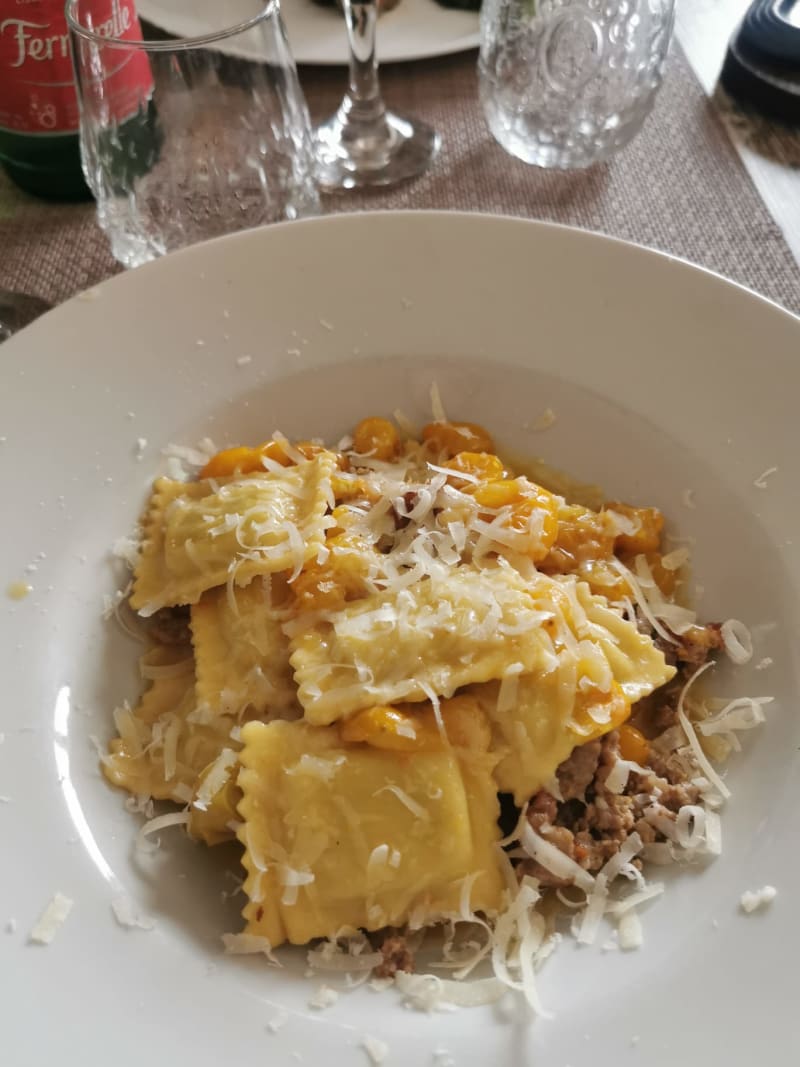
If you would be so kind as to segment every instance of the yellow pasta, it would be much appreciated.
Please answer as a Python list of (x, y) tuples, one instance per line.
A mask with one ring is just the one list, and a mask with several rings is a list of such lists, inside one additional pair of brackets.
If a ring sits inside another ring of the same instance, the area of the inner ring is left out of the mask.
[(493, 723), (495, 749), (501, 757), (494, 772), (499, 790), (511, 793), (520, 805), (551, 781), (559, 765), (576, 746), (618, 727), (630, 715), (631, 705), (673, 678), (676, 673), (650, 639), (591, 594), (586, 584), (567, 577), (556, 580), (542, 578), (535, 595), (540, 608), (550, 607), (553, 615), (541, 632), (543, 668), (535, 672), (511, 671), (502, 682), (475, 688), (474, 692)]
[(496, 797), (488, 766), (472, 765), (466, 786), (460, 761), (454, 750), (424, 751), (407, 761), (369, 746), (342, 746), (336, 727), (316, 728), (303, 722), (250, 723), (244, 728), (239, 783), (245, 797), (238, 807), (244, 823), (238, 834), (245, 847), (247, 933), (264, 936), (274, 945), (285, 939), (300, 944), (343, 928), (375, 929), (407, 922), (413, 915), (421, 925), (440, 916), (458, 912), (463, 879), (478, 872), (471, 898), (471, 906), (489, 911), (498, 909), (503, 885), (491, 845), (498, 838)]
[[(674, 638), (674, 660), (690, 659), (698, 646), (664, 628), (694, 617), (669, 601), (678, 579), (661, 551), (661, 512), (625, 505), (592, 510), (513, 472), (496, 454), (489, 433), (472, 423), (448, 423), (437, 406), (437, 421), (425, 427), (421, 441), (405, 441), (385, 418), (364, 419), (341, 455), (309, 441), (229, 448), (211, 458), (197, 482), (156, 481), (135, 569), (131, 606), (147, 619), (151, 644), (142, 664), (148, 687), (136, 708), (118, 708), (104, 774), (140, 799), (167, 799), (185, 806), (188, 834), (208, 846), (238, 841), (246, 874), (245, 934), (274, 946), (365, 931), (385, 958), (393, 955), (375, 932), (478, 919), (502, 974), (520, 988), (546, 922), (517, 911), (541, 887), (575, 884), (588, 894), (587, 924), (609, 886), (598, 878), (633, 826), (647, 822), (644, 808), (632, 815), (641, 785), (628, 759), (645, 762), (658, 743), (646, 715), (661, 704), (646, 699), (677, 675), (658, 646)], [(500, 799), (504, 818), (528, 812), (512, 847), (500, 848)], [(645, 828), (650, 843), (679, 812), (675, 803)], [(671, 792), (689, 759), (684, 745), (669, 766)], [(700, 632), (709, 647), (719, 647), (719, 627)], [(693, 783), (685, 807), (701, 797)]]
[(298, 569), (318, 552), (324, 541), (325, 515), (332, 501), (330, 480), (337, 461), (333, 455), (324, 451), (310, 460), (279, 472), (247, 475), (232, 479), (208, 480), (187, 484), (163, 478), (156, 482), (145, 529), (143, 548), (136, 566), (131, 605), (145, 617), (166, 606), (196, 603), (204, 591), (228, 583), (244, 587), (254, 576)]
[(191, 627), (196, 663), (198, 704), (216, 714), (229, 714), (239, 718), (246, 710), (249, 717), (292, 717), (297, 706), (296, 691), (289, 663), (289, 643), (281, 628), (288, 594), (284, 576), (256, 577), (246, 588), (230, 590), (220, 588), (207, 591), (191, 609)]
[(320, 726), (371, 705), (425, 699), (432, 694), (450, 696), (461, 686), (502, 677), (511, 664), (521, 663), (526, 670), (532, 670), (538, 661), (540, 646), (537, 630), (545, 616), (534, 604), (528, 583), (510, 567), (475, 568), (462, 567), (393, 592), (375, 594), (317, 620), (300, 619), (290, 646), (299, 698), (308, 721)]
[(110, 781), (136, 795), (185, 803), (190, 800), (198, 778), (205, 767), (217, 757), (228, 740), (234, 721), (230, 716), (221, 716), (212, 721), (192, 720), (197, 713), (194, 671), (190, 648), (173, 648), (156, 649), (158, 656), (154, 665), (164, 671), (164, 675), (155, 679), (135, 709), (119, 708), (115, 717), (120, 736), (112, 741), (103, 763), (104, 772)]

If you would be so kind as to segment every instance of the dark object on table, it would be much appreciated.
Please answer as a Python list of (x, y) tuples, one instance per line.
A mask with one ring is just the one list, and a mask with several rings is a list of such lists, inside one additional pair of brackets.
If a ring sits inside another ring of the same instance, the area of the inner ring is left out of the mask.
[(435, 0), (439, 5), (448, 8), (469, 11), (479, 12), (481, 7), (481, 0)]
[(722, 86), (735, 100), (774, 118), (794, 124), (800, 123), (800, 0), (754, 0), (730, 43), (720, 78)]
[[(399, 4), (402, 0), (378, 0), (378, 14), (383, 14), (391, 10)], [(330, 7), (337, 7), (341, 9), (343, 7), (342, 0), (314, 0), (319, 6)]]

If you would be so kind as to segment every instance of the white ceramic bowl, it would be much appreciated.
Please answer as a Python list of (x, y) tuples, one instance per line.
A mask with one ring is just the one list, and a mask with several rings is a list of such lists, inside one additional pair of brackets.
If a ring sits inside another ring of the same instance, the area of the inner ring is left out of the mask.
[[(798, 788), (798, 527), (796, 396), (800, 393), (800, 321), (751, 293), (681, 262), (613, 240), (557, 227), (488, 217), (410, 213), (341, 216), (250, 232), (198, 246), (121, 276), (54, 311), (0, 349), (0, 473), (3, 551), (0, 585), (26, 579), (34, 589), (24, 601), (0, 600), (0, 674), (4, 681), (0, 753), (1, 835), (0, 923), (16, 919), (16, 931), (0, 935), (4, 1019), (0, 1039), (8, 1065), (115, 1063), (116, 1067), (235, 1062), (366, 1064), (365, 1032), (389, 1043), (388, 1064), (428, 1064), (439, 1047), (462, 1065), (544, 1063), (558, 1067), (721, 1063), (745, 1067), (770, 1053), (787, 1064), (796, 1046), (794, 957), (800, 926), (794, 906), (800, 880), (795, 823)], [(258, 961), (222, 957), (219, 934), (236, 926), (237, 901), (220, 899), (229, 884), (219, 860), (173, 835), (151, 861), (132, 852), (136, 820), (99, 775), (90, 735), (108, 738), (112, 706), (135, 693), (134, 646), (100, 615), (120, 576), (108, 557), (111, 543), (132, 527), (167, 443), (258, 441), (278, 427), (289, 435), (337, 437), (363, 415), (401, 408), (413, 419), (424, 420), (434, 379), (452, 416), (485, 423), (502, 443), (605, 486), (611, 496), (660, 505), (681, 534), (693, 539), (694, 573), (705, 618), (738, 617), (749, 623), (757, 645), (753, 665), (718, 671), (719, 690), (775, 697), (768, 722), (727, 770), (734, 795), (724, 814), (724, 855), (710, 867), (677, 876), (644, 915), (645, 947), (633, 954), (564, 945), (542, 972), (539, 989), (555, 1020), (511, 1023), (489, 1008), (430, 1016), (404, 1010), (394, 992), (357, 991), (324, 1013), (307, 1010), (310, 989), (297, 954), (278, 972)], [(74, 900), (73, 912), (49, 948), (27, 944), (27, 933), (56, 889)], [(122, 892), (158, 921), (150, 933), (116, 926), (109, 903)], [(772, 908), (745, 918), (737, 907), (741, 893), (767, 883), (780, 890)], [(546, 433), (532, 429), (545, 407), (558, 416)], [(276, 1035), (265, 1028), (282, 1005), (289, 1020)], [(753, 483), (773, 466), (762, 490)]]

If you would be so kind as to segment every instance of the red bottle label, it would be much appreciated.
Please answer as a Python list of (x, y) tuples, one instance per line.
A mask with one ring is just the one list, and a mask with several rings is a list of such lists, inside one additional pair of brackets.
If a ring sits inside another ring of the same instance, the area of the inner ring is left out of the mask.
[[(19, 133), (42, 134), (75, 133), (79, 127), (79, 115), (63, 0), (0, 0), (0, 128)], [(99, 46), (102, 69), (103, 94), (111, 113), (119, 121), (133, 112), (152, 87), (152, 78), (148, 57), (143, 52)], [(143, 39), (133, 0), (98, 0), (91, 5), (93, 30), (100, 35), (134, 41)]]

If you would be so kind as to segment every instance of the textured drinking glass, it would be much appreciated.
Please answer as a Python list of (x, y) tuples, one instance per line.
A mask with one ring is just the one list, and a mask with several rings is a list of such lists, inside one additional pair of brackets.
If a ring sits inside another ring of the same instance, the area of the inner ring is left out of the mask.
[(488, 125), (494, 137), (510, 153), (527, 162), (544, 167), (567, 169), (585, 167), (608, 157), (631, 140), (650, 111), (661, 79), (672, 27), (674, 0), (484, 0), (481, 15), (481, 40), (479, 64), (480, 95)]
[[(144, 40), (137, 21), (112, 3), (112, 17), (99, 25), (92, 18), (96, 0), (67, 0), (67, 14), (81, 115), (81, 148), (85, 177), (96, 199), (99, 223), (109, 238), (114, 256), (129, 268), (198, 241), (256, 225), (317, 213), (319, 204), (314, 174), (313, 141), (306, 107), (280, 17), (277, 0), (236, 0), (236, 25), (223, 25), (202, 37)], [(225, 17), (226, 4), (220, 4), (220, 19)]]

